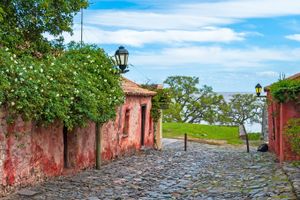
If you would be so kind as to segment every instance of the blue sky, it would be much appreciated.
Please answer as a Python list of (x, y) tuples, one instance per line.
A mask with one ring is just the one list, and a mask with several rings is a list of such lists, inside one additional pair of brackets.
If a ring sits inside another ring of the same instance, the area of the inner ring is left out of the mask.
[[(91, 0), (91, 6), (84, 11), (84, 30), (83, 34), (84, 42), (96, 44), (104, 48), (109, 55), (113, 55), (115, 50), (121, 45), (125, 46), (130, 53), (129, 62), (133, 65), (125, 76), (139, 83), (162, 83), (165, 78), (172, 75), (199, 76), (201, 85), (209, 85), (219, 92), (254, 92), (254, 86), (259, 82), (264, 86), (278, 80), (279, 73), (284, 73), (288, 76), (300, 72), (300, 0), (189, 0), (99, 0)], [(66, 42), (73, 40), (80, 41), (80, 18), (78, 14), (74, 20), (74, 36), (64, 34)]]

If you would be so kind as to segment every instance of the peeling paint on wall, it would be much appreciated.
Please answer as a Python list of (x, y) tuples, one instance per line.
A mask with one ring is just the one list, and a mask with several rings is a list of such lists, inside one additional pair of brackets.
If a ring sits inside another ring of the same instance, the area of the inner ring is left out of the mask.
[[(63, 129), (63, 124), (56, 122), (46, 127), (40, 127), (32, 122), (24, 122), (20, 117), (12, 124), (7, 124), (6, 119), (6, 114), (3, 110), (0, 114), (0, 196), (3, 195), (12, 188), (21, 185), (31, 184), (44, 179), (46, 177), (62, 175), (64, 171), (64, 152)], [(108, 162), (113, 159), (136, 152), (141, 148), (141, 105), (146, 105), (145, 140), (145, 146), (149, 147), (153, 147), (153, 131), (150, 114), (151, 104), (151, 97), (133, 96), (126, 96), (126, 102), (120, 108), (116, 109), (117, 115), (116, 119), (104, 124), (102, 130), (102, 152), (101, 157), (104, 162)], [(80, 128), (76, 128), (72, 131), (68, 133), (68, 157), (71, 170), (76, 171), (86, 168), (95, 166), (95, 124), (91, 122), (86, 127)], [(130, 109), (130, 116), (128, 132), (126, 135), (123, 130), (124, 126), (126, 109)]]

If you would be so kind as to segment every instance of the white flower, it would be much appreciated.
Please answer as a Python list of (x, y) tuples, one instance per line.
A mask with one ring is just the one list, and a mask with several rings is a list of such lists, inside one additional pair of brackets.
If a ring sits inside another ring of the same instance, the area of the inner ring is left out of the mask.
[(15, 104), (15, 102), (11, 102), (11, 105), (14, 106)]
[(40, 72), (43, 73), (43, 69), (40, 69)]
[(17, 55), (13, 54), (13, 57), (16, 58), (16, 56)]
[(30, 69), (33, 69), (33, 66), (29, 66)]
[(51, 66), (54, 66), (54, 63), (51, 63)]
[(41, 88), (41, 92), (44, 92), (43, 88), (42, 90)]
[(104, 82), (107, 82), (106, 78), (105, 80), (104, 78)]
[(57, 94), (56, 93), (56, 97), (59, 97), (61, 95)]
[(9, 49), (10, 48), (6, 48), (5, 51), (8, 51)]

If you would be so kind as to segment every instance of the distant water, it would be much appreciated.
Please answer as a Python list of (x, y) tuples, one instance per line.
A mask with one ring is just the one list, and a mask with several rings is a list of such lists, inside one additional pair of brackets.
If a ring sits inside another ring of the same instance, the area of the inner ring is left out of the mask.
[[(250, 132), (261, 132), (261, 124), (257, 123), (253, 123), (255, 124), (245, 124), (245, 126), (247, 130), (248, 134)], [(231, 92), (219, 92), (217, 93), (223, 95), (224, 99), (228, 102), (232, 97), (233, 95), (238, 94), (252, 94), (254, 93), (241, 92), (237, 93)]]

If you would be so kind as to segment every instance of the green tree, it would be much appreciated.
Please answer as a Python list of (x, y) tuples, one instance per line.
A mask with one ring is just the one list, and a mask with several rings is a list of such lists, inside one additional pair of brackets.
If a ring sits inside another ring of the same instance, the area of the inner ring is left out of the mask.
[(2, 0), (0, 3), (0, 45), (11, 49), (15, 49), (15, 52), (21, 51), (22, 52), (27, 52), (37, 54), (47, 52), (51, 47), (51, 43), (42, 35), (46, 33), (54, 36), (58, 36), (63, 32), (72, 32), (73, 17), (81, 8), (85, 8), (89, 5), (87, 0), (37, 0)]
[(254, 95), (250, 94), (236, 94), (235, 96), (234, 94), (227, 105), (222, 107), (223, 116), (222, 117), (223, 123), (228, 124), (228, 123), (232, 125), (242, 126), (245, 131), (246, 136), (247, 148), (247, 152), (249, 152), (249, 148), (248, 137), (245, 127), (245, 123), (250, 123), (261, 122), (262, 111), (263, 105), (261, 101), (257, 99), (258, 98)]
[(170, 95), (172, 99), (170, 106), (164, 113), (164, 121), (171, 122), (176, 122), (199, 123), (205, 121), (211, 124), (216, 122), (218, 118), (219, 108), (220, 105), (223, 104), (224, 100), (223, 96), (215, 93), (211, 87), (207, 86), (204, 86), (201, 88), (196, 87), (199, 83), (199, 78), (195, 77), (181, 76), (171, 76), (166, 79), (164, 83), (169, 86)]

